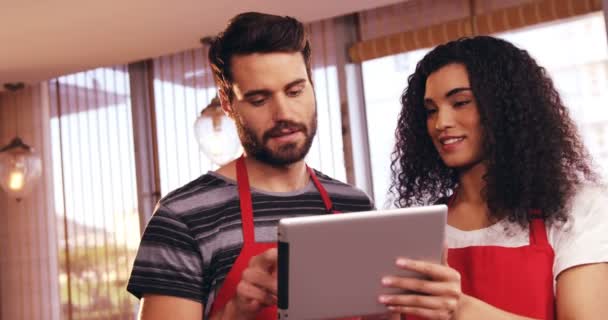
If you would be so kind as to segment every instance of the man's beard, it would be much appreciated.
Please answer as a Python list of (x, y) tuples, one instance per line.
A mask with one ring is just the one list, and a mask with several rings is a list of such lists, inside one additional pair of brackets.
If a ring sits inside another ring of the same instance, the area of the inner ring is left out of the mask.
[[(239, 121), (237, 116), (235, 122), (242, 145), (247, 155), (267, 164), (278, 166), (282, 166), (289, 165), (304, 159), (311, 147), (317, 128), (317, 117), (316, 112), (308, 126), (301, 123), (286, 120), (277, 122), (275, 126), (264, 133), (261, 139), (258, 139), (253, 130)], [(302, 132), (305, 137), (305, 142), (299, 147), (297, 142), (286, 143), (273, 150), (267, 146), (267, 142), (272, 138), (278, 136), (283, 129), (289, 129), (295, 132)]]

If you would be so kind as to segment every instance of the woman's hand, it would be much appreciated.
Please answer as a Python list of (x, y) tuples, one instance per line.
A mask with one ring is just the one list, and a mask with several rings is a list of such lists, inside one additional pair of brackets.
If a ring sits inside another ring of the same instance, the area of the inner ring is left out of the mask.
[(413, 278), (394, 276), (387, 276), (382, 279), (383, 286), (401, 289), (408, 292), (403, 294), (389, 295), (383, 295), (379, 297), (379, 301), (387, 306), (390, 311), (429, 319), (455, 319), (455, 316), (460, 307), (464, 296), (461, 290), (461, 278), (459, 272), (451, 268), (447, 264), (447, 249), (443, 263), (440, 264), (402, 258), (396, 259), (396, 265), (403, 270), (413, 271), (424, 275), (428, 280)]

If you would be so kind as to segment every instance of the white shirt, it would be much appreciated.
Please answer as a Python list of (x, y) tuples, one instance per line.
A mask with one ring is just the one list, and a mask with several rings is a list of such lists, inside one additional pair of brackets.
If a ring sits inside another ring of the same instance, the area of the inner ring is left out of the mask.
[[(546, 224), (548, 240), (555, 253), (555, 258), (553, 268), (554, 281), (562, 271), (575, 266), (592, 263), (608, 262), (608, 188), (592, 185), (584, 185), (579, 188), (571, 203), (567, 222), (563, 223), (557, 222), (550, 224)], [(474, 246), (488, 246), (517, 247), (529, 245), (529, 227), (522, 228), (519, 224), (504, 219), (489, 227), (471, 231), (463, 231), (450, 226), (447, 227), (447, 240), (449, 248), (460, 248)]]

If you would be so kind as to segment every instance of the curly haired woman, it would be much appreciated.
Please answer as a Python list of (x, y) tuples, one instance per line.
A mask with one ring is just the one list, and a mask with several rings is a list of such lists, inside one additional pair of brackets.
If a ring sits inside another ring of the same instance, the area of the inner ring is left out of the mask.
[(545, 70), (526, 52), (503, 40), (482, 36), (454, 41), (437, 47), (420, 61), (401, 98), (403, 108), (399, 118), (392, 164), (393, 181), (391, 189), (398, 207), (446, 202), (449, 208), (447, 234), (447, 261), (441, 265), (399, 258), (397, 266), (426, 274), (428, 280), (393, 277), (382, 279), (385, 285), (409, 290), (407, 294), (380, 297), (390, 310), (410, 316), (437, 319), (604, 319), (608, 313), (608, 195), (591, 166), (588, 154), (567, 111)]

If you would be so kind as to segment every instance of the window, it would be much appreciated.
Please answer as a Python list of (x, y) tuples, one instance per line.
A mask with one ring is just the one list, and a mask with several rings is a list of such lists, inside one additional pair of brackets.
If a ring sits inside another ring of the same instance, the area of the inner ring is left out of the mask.
[(125, 287), (139, 241), (139, 218), (137, 207), (133, 141), (128, 74), (125, 67), (97, 69), (51, 80), (51, 137), (54, 183), (59, 243), (59, 278), (62, 319), (134, 319), (136, 300), (126, 292)]
[(398, 117), (401, 110), (400, 97), (407, 83), (408, 76), (414, 72), (416, 64), (427, 53), (428, 48), (367, 61), (363, 63), (363, 78), (365, 94), (365, 102), (368, 125), (373, 189), (377, 209), (393, 206), (388, 193), (390, 184), (391, 174), (390, 168), (391, 156), (395, 143), (395, 133)]
[[(602, 175), (608, 179), (608, 99), (608, 52), (604, 17), (601, 12), (576, 18), (533, 27), (497, 35), (528, 51), (547, 69), (578, 127), (584, 141)], [(387, 202), (387, 193), (390, 182), (390, 154), (394, 145), (394, 134), (400, 107), (400, 96), (407, 84), (408, 77), (413, 73), (416, 64), (429, 50), (424, 49), (363, 62), (363, 75), (368, 122), (373, 183), (377, 207), (390, 206)], [(563, 39), (568, 39), (567, 46)]]
[[(552, 78), (556, 87), (577, 125), (585, 144), (594, 160), (594, 164), (604, 178), (608, 178), (608, 107), (608, 51), (608, 47), (603, 13), (599, 12), (582, 17), (533, 28), (496, 35), (525, 49), (538, 61), (541, 66), (545, 67)], [(567, 44), (563, 39), (568, 39)]]
[(156, 111), (161, 191), (163, 196), (169, 192), (184, 185), (216, 167), (200, 150), (194, 132), (194, 124), (201, 110), (209, 104), (215, 95), (216, 91), (211, 72), (207, 60), (207, 50), (200, 48), (154, 59), (154, 96)]

